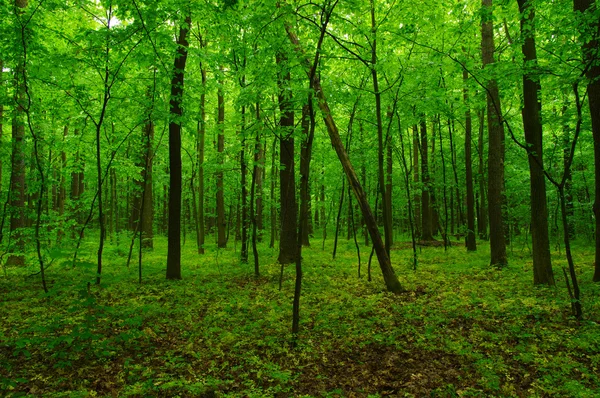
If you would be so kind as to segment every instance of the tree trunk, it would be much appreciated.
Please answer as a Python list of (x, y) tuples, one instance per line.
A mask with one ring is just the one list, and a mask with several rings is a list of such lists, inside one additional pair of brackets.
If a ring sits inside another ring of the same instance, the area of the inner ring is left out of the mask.
[(392, 239), (391, 220), (391, 214), (388, 213), (391, 208), (388, 204), (387, 200), (385, 179), (384, 158), (383, 125), (381, 112), (381, 93), (378, 86), (377, 59), (376, 45), (377, 43), (376, 37), (377, 27), (375, 19), (375, 7), (374, 0), (371, 0), (370, 3), (372, 44), (371, 42), (371, 71), (373, 86), (373, 90), (375, 98), (375, 107), (377, 127), (378, 151), (378, 177), (380, 194), (382, 199), (382, 207), (385, 242), (385, 249), (389, 258)]
[(472, 137), (472, 123), (467, 84), (468, 78), (468, 72), (463, 69), (463, 78), (464, 82), (463, 95), (466, 107), (465, 116), (465, 158), (467, 205), (467, 226), (466, 243), (467, 251), (476, 251), (475, 218), (475, 203), (473, 181), (471, 145)]
[(433, 241), (432, 220), (432, 212), (430, 204), (430, 179), (428, 167), (428, 145), (426, 121), (423, 119), (420, 124), (420, 133), (421, 135), (420, 140), (421, 172), (422, 191), (421, 198), (421, 239), (425, 241)]
[(218, 167), (216, 175), (216, 200), (217, 222), (217, 242), (218, 248), (225, 248), (227, 244), (225, 212), (223, 176), (224, 148), (224, 131), (225, 105), (224, 101), (223, 84), (221, 80), (218, 91), (218, 119), (217, 124), (218, 128), (217, 155), (217, 159)]
[[(391, 262), (384, 245), (376, 222), (372, 212), (365, 193), (360, 183), (357, 175), (353, 167), (343, 146), (338, 129), (333, 118), (320, 82), (318, 75), (311, 73), (311, 66), (310, 59), (302, 59), (307, 74), (312, 80), (311, 85), (315, 93), (323, 119), (329, 135), (331, 143), (334, 148), (358, 202), (360, 207), (373, 242), (373, 247), (377, 255), (385, 283), (388, 290), (395, 293), (404, 291), (392, 267)], [(288, 25), (286, 27), (289, 39), (298, 53), (303, 55), (298, 38)]]
[[(309, 175), (310, 164), (312, 153), (312, 139), (311, 135), (314, 131), (314, 127), (311, 123), (312, 116), (310, 113), (312, 108), (309, 104), (305, 104), (302, 109), (302, 130), (304, 138), (302, 143), (300, 165), (300, 171), (301, 185), (302, 183), (302, 179)], [(306, 215), (306, 217), (300, 219), (300, 223), (302, 223), (302, 238), (301, 236), (302, 245), (306, 246), (310, 246), (309, 235), (309, 221), (310, 217), (309, 208), (309, 204), (310, 198), (307, 184), (306, 192), (306, 196), (300, 196), (300, 215)], [(309, 101), (312, 101), (312, 97), (309, 95)]]
[(596, 14), (596, 2), (593, 0), (574, 0), (574, 10), (588, 16), (587, 23), (582, 23), (581, 30), (587, 34), (587, 36), (582, 35), (582, 48), (584, 61), (586, 65), (592, 63), (587, 71), (586, 76), (588, 79), (587, 91), (592, 125), (592, 133), (594, 145), (595, 177), (595, 201), (593, 206), (593, 210), (595, 215), (595, 270), (593, 278), (593, 282), (600, 282), (600, 66), (597, 61), (598, 57), (598, 49), (600, 33), (600, 23), (597, 18), (589, 18), (590, 15)]
[(181, 107), (184, 87), (184, 74), (188, 51), (188, 43), (187, 36), (191, 20), (191, 16), (186, 16), (184, 24), (180, 26), (177, 52), (175, 57), (173, 75), (171, 82), (171, 90), (170, 107), (171, 119), (169, 123), (169, 167), (170, 173), (168, 219), (168, 246), (166, 279), (181, 279), (181, 221), (182, 177), (181, 146), (181, 119), (183, 112)]
[[(487, 81), (487, 112), (489, 141), (488, 170), (488, 209), (490, 228), (491, 266), (503, 267), (508, 264), (506, 249), (505, 222), (503, 213), (504, 197), (504, 178), (505, 138), (500, 99), (498, 86), (496, 80), (492, 78)], [(495, 63), (494, 56), (493, 19), (492, 0), (482, 0), (482, 59), (484, 68), (488, 65)]]
[(203, 64), (200, 63), (202, 82), (202, 91), (200, 99), (200, 120), (198, 121), (197, 136), (197, 152), (198, 174), (198, 221), (197, 246), (198, 254), (204, 254), (205, 252), (204, 246), (205, 242), (205, 216), (204, 212), (205, 208), (204, 169), (205, 144), (206, 128), (206, 71)]
[(478, 113), (478, 119), (479, 123), (478, 130), (478, 170), (479, 192), (479, 202), (478, 225), (478, 230), (479, 238), (483, 240), (488, 240), (487, 227), (487, 205), (486, 207), (487, 199), (485, 184), (486, 180), (485, 175), (485, 170), (484, 163), (485, 165), (484, 150), (484, 134), (485, 112), (483, 108)]
[(549, 246), (548, 225), (548, 216), (545, 179), (543, 167), (543, 139), (541, 117), (541, 103), (537, 94), (541, 91), (541, 85), (537, 73), (537, 60), (535, 38), (535, 10), (530, 0), (517, 0), (521, 17), (521, 33), (524, 39), (522, 51), (524, 57), (523, 92), (524, 105), (522, 111), (523, 123), (528, 150), (528, 158), (530, 174), (531, 220), (531, 229), (533, 253), (534, 284), (540, 284), (555, 285)]
[[(25, 258), (23, 254), (25, 250), (25, 242), (22, 229), (26, 224), (25, 208), (26, 188), (25, 172), (26, 173), (24, 146), (25, 131), (24, 120), (25, 112), (23, 105), (25, 98), (25, 88), (23, 78), (23, 64), (17, 59), (14, 78), (15, 86), (15, 107), (12, 122), (12, 151), (11, 160), (10, 197), (10, 222), (11, 244), (9, 248), (9, 257), (6, 264), (9, 265), (24, 266), (25, 262)], [(16, 0), (17, 7), (22, 9), (27, 6), (27, 0)]]
[(241, 106), (241, 129), (240, 131), (242, 136), (241, 143), (240, 156), (241, 178), (241, 205), (242, 209), (241, 214), (241, 260), (244, 264), (248, 262), (248, 229), (249, 225), (248, 208), (247, 176), (247, 165), (245, 157), (246, 148), (245, 127), (245, 106)]
[(153, 176), (152, 172), (153, 164), (153, 156), (152, 148), (154, 136), (154, 123), (150, 118), (144, 128), (144, 154), (143, 152), (144, 168), (142, 171), (142, 193), (141, 210), (140, 215), (142, 239), (142, 247), (153, 249), (153, 225), (154, 219), (153, 196)]
[(264, 232), (263, 211), (264, 206), (263, 203), (263, 174), (265, 167), (265, 151), (262, 142), (262, 124), (260, 108), (260, 103), (256, 102), (256, 117), (260, 127), (257, 136), (254, 152), (254, 160), (257, 167), (257, 173), (255, 177), (255, 207), (256, 205), (255, 213), (257, 234), (256, 238), (258, 242), (262, 242), (262, 237)]
[(421, 216), (421, 196), (418, 192), (423, 190), (420, 188), (419, 159), (420, 148), (420, 144), (417, 124), (412, 127), (413, 133), (413, 180), (414, 189), (415, 193), (413, 198), (414, 208), (414, 212), (415, 234), (417, 238), (421, 238), (422, 235), (421, 228), (422, 221)]
[(274, 138), (272, 146), (271, 155), (271, 168), (270, 201), (270, 240), (269, 247), (274, 248), (277, 232), (277, 214), (275, 206), (276, 200), (275, 194), (276, 188), (276, 179), (277, 167), (276, 160), (277, 156), (276, 149), (277, 138)]
[(281, 137), (280, 142), (280, 161), (281, 165), (280, 174), (280, 238), (278, 262), (282, 264), (295, 263), (297, 252), (297, 215), (296, 192), (294, 165), (294, 139), (293, 135), (294, 123), (294, 116), (290, 86), (291, 76), (287, 59), (284, 55), (279, 53), (276, 60), (278, 67), (278, 82), (279, 90), (278, 99), (280, 111), (280, 117), (279, 124)]

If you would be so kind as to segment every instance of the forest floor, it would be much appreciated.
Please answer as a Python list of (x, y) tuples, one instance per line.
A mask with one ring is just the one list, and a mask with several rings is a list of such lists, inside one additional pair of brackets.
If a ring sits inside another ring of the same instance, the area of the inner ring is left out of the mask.
[(206, 256), (196, 255), (191, 239), (183, 249), (182, 281), (165, 281), (166, 239), (157, 238), (154, 251), (144, 252), (142, 285), (138, 284), (137, 258), (126, 268), (126, 243), (106, 247), (102, 286), (95, 286), (94, 243), (84, 246), (82, 259), (73, 270), (68, 257), (54, 262), (47, 271), (50, 292), (44, 295), (35, 263), (23, 269), (5, 268), (0, 280), (0, 396), (86, 397), (90, 396), (273, 397), (301, 396), (334, 397), (420, 397), (515, 396), (600, 397), (600, 284), (591, 283), (593, 249), (584, 245), (573, 248), (581, 288), (584, 319), (578, 324), (571, 315), (570, 303), (561, 266), (565, 266), (564, 253), (553, 252), (557, 288), (533, 287), (531, 256), (526, 245), (515, 244), (510, 253), (510, 265), (502, 271), (489, 267), (489, 246), (481, 242), (477, 253), (467, 253), (463, 245), (420, 248), (418, 268), (413, 272), (409, 248), (392, 251), (393, 266), (407, 292), (396, 296), (386, 292), (374, 257), (371, 282), (367, 281), (368, 249), (362, 246), (362, 277), (357, 277), (357, 259), (353, 243), (342, 239), (336, 260), (331, 260), (331, 241), (326, 242), (326, 252), (315, 239), (312, 247), (304, 250), (300, 330), (297, 347), (292, 349), (290, 331), (295, 267), (286, 266), (281, 291), (275, 250), (260, 246), (261, 277), (254, 278), (251, 254), (249, 264), (239, 264), (239, 247), (220, 250), (208, 244)]

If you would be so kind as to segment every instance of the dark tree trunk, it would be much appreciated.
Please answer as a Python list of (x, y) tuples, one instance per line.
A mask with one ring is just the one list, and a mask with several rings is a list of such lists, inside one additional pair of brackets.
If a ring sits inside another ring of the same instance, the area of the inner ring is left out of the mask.
[(257, 237), (256, 238), (258, 242), (262, 242), (262, 237), (264, 232), (263, 209), (264, 208), (263, 201), (263, 174), (265, 167), (265, 152), (262, 140), (262, 124), (260, 108), (260, 105), (257, 101), (256, 108), (256, 117), (260, 126), (255, 145), (254, 154), (254, 160), (257, 167), (257, 174), (252, 178), (255, 178), (255, 200), (256, 212), (255, 216), (256, 220)]
[(216, 175), (216, 200), (217, 222), (217, 242), (218, 248), (225, 248), (227, 244), (226, 228), (224, 195), (223, 174), (224, 150), (224, 129), (225, 107), (223, 90), (221, 81), (218, 92), (218, 119), (217, 123), (218, 127), (217, 156), (218, 167)]
[[(310, 164), (312, 153), (312, 137), (311, 135), (314, 131), (314, 127), (311, 123), (312, 115), (310, 115), (311, 106), (308, 104), (304, 104), (302, 111), (302, 130), (304, 138), (302, 143), (300, 165), (300, 171), (301, 185), (302, 183), (302, 178), (309, 175)], [(309, 225), (310, 213), (309, 211), (310, 195), (307, 184), (306, 192), (306, 196), (300, 196), (300, 214), (306, 216), (300, 219), (300, 223), (302, 223), (302, 245), (306, 246), (310, 246), (309, 235)], [(312, 101), (312, 97), (309, 95), (309, 101)]]
[(181, 206), (182, 190), (181, 131), (182, 101), (184, 85), (184, 72), (187, 58), (188, 48), (187, 34), (191, 21), (191, 16), (186, 16), (184, 25), (180, 26), (177, 52), (175, 57), (173, 75), (171, 82), (171, 88), (170, 109), (171, 119), (169, 123), (169, 167), (170, 173), (168, 217), (168, 246), (166, 279), (181, 279)]
[(587, 87), (588, 99), (589, 106), (592, 125), (592, 133), (594, 145), (595, 177), (595, 201), (593, 206), (593, 210), (595, 215), (595, 270), (593, 278), (593, 282), (600, 282), (600, 65), (598, 62), (598, 49), (600, 33), (600, 23), (598, 18), (588, 18), (596, 12), (596, 2), (593, 0), (574, 0), (574, 10), (588, 16), (587, 24), (582, 23), (581, 29), (584, 33), (582, 47), (584, 61), (586, 65), (591, 64), (587, 70), (586, 76), (589, 80)]
[[(23, 104), (25, 100), (25, 89), (23, 79), (23, 65), (19, 61), (15, 71), (15, 107), (12, 122), (12, 151), (11, 160), (10, 197), (10, 222), (11, 244), (9, 248), (10, 255), (7, 261), (7, 265), (14, 265), (21, 266), (25, 264), (25, 259), (23, 253), (25, 249), (25, 242), (22, 229), (26, 224), (25, 206), (26, 190), (26, 182), (25, 178), (26, 168), (25, 164), (24, 141), (25, 133)], [(17, 7), (24, 8), (27, 4), (26, 0), (23, 5), (17, 0)]]
[(280, 174), (280, 240), (278, 262), (282, 264), (295, 263), (297, 252), (297, 215), (296, 192), (294, 165), (294, 140), (293, 136), (294, 122), (294, 116), (290, 86), (291, 78), (287, 58), (279, 53), (277, 57), (279, 91), (278, 98), (280, 113), (279, 125), (281, 133), (280, 146), (280, 161), (281, 165)]
[(387, 200), (385, 179), (384, 158), (384, 149), (383, 126), (381, 104), (381, 94), (378, 83), (377, 62), (376, 39), (377, 25), (375, 19), (375, 9), (374, 0), (371, 0), (370, 4), (372, 41), (371, 46), (371, 73), (373, 85), (373, 90), (375, 98), (375, 107), (377, 127), (378, 151), (378, 178), (380, 194), (382, 199), (382, 219), (384, 228), (385, 244), (385, 249), (389, 258), (392, 240), (391, 217), (389, 213), (391, 206), (388, 205)]
[(415, 193), (413, 198), (414, 208), (415, 234), (417, 238), (421, 238), (422, 235), (421, 228), (422, 221), (421, 216), (421, 196), (418, 192), (420, 191), (420, 183), (419, 164), (420, 142), (419, 137), (418, 128), (415, 124), (412, 129), (413, 131), (413, 178), (413, 182)]
[(197, 246), (198, 254), (204, 254), (205, 252), (204, 246), (205, 242), (205, 204), (204, 171), (205, 144), (206, 128), (206, 71), (202, 63), (200, 65), (202, 80), (202, 91), (200, 99), (200, 120), (198, 121), (197, 136), (197, 152), (198, 174), (198, 221)]
[(142, 183), (143, 181), (142, 191), (143, 195), (141, 203), (141, 212), (140, 217), (141, 223), (140, 227), (142, 235), (142, 247), (147, 248), (153, 248), (153, 225), (154, 219), (153, 196), (153, 176), (152, 172), (153, 166), (153, 156), (152, 148), (154, 136), (154, 125), (153, 121), (149, 119), (144, 129), (144, 154), (143, 152), (144, 168), (142, 171)]
[(422, 187), (421, 202), (421, 239), (425, 241), (433, 241), (432, 220), (432, 212), (430, 204), (430, 179), (428, 167), (428, 147), (427, 128), (424, 118), (421, 122), (421, 126), (420, 130), (421, 135), (419, 149), (420, 147)]
[(270, 196), (270, 240), (269, 247), (274, 248), (277, 232), (277, 214), (275, 206), (276, 200), (275, 194), (276, 188), (276, 180), (277, 166), (276, 162), (277, 154), (276, 150), (277, 138), (274, 138), (271, 153), (271, 173)]
[[(504, 197), (504, 178), (505, 138), (498, 84), (495, 79), (490, 79), (487, 83), (487, 109), (489, 144), (488, 167), (488, 209), (490, 228), (491, 266), (503, 267), (508, 264), (506, 249), (505, 222), (503, 213)], [(484, 67), (495, 63), (494, 56), (493, 19), (492, 14), (492, 0), (482, 0), (482, 58)]]
[(245, 125), (245, 106), (241, 106), (241, 133), (242, 137), (241, 142), (240, 156), (241, 178), (241, 235), (241, 260), (244, 264), (248, 262), (248, 226), (249, 228), (248, 203), (247, 176), (246, 150)]
[(517, 0), (521, 17), (521, 33), (524, 39), (522, 50), (525, 62), (523, 80), (523, 95), (524, 103), (522, 111), (523, 122), (528, 150), (528, 158), (530, 174), (531, 220), (531, 227), (533, 254), (534, 284), (540, 284), (555, 285), (549, 246), (548, 225), (548, 216), (545, 179), (543, 167), (543, 139), (541, 117), (541, 104), (537, 93), (541, 91), (541, 85), (537, 73), (537, 60), (535, 38), (535, 28), (534, 24), (535, 10), (530, 0)]
[(468, 77), (468, 73), (465, 69), (463, 72), (464, 87), (463, 91), (464, 101), (467, 108), (465, 112), (465, 158), (467, 205), (467, 226), (466, 243), (467, 251), (474, 251), (478, 248), (476, 246), (475, 223), (475, 203), (473, 182), (472, 161), (471, 145), (472, 139), (472, 119), (470, 110), (467, 83)]
[(479, 194), (478, 232), (479, 238), (483, 240), (488, 240), (487, 227), (487, 203), (485, 170), (484, 163), (485, 165), (484, 150), (484, 136), (485, 112), (483, 108), (482, 110), (478, 112), (478, 119), (479, 123), (478, 130), (478, 172)]

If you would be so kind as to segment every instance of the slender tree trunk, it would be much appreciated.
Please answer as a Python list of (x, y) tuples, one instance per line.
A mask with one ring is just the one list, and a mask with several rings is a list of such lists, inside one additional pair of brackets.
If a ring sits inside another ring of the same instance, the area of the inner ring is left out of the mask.
[[(504, 168), (505, 138), (500, 99), (498, 86), (496, 80), (492, 78), (487, 81), (487, 109), (489, 142), (488, 169), (488, 209), (490, 228), (491, 266), (503, 267), (508, 264), (506, 249), (505, 222), (503, 213), (504, 195)], [(484, 69), (487, 65), (495, 64), (494, 55), (493, 20), (492, 0), (482, 0), (482, 57)]]
[(488, 230), (487, 219), (488, 214), (487, 209), (486, 180), (484, 163), (485, 165), (484, 150), (484, 136), (485, 112), (483, 108), (478, 113), (478, 119), (479, 123), (478, 130), (478, 172), (479, 194), (478, 232), (480, 240), (488, 240), (487, 228)]
[[(373, 247), (377, 255), (385, 283), (388, 290), (395, 293), (404, 291), (392, 267), (391, 262), (384, 245), (376, 222), (372, 212), (365, 193), (360, 183), (357, 175), (344, 148), (336, 125), (324, 94), (318, 74), (311, 72), (312, 68), (309, 59), (303, 58), (302, 61), (306, 72), (310, 79), (312, 79), (311, 85), (315, 93), (323, 119), (329, 135), (331, 143), (334, 148), (358, 202), (370, 233), (373, 243)], [(288, 25), (286, 28), (288, 36), (295, 49), (299, 54), (303, 55), (303, 51), (300, 45), (298, 38)]]
[(218, 92), (218, 122), (217, 120), (218, 130), (217, 152), (218, 167), (216, 175), (216, 183), (217, 187), (216, 198), (217, 224), (217, 242), (218, 248), (225, 248), (227, 244), (226, 228), (224, 195), (223, 176), (224, 148), (224, 126), (225, 110), (223, 83), (221, 80)]
[(280, 162), (282, 166), (280, 170), (280, 214), (281, 224), (278, 262), (282, 264), (295, 263), (297, 252), (297, 217), (296, 190), (294, 166), (294, 139), (293, 135), (294, 123), (294, 116), (290, 86), (291, 76), (287, 59), (281, 52), (277, 57), (279, 94), (278, 98), (280, 114), (279, 126), (281, 130), (280, 149)]
[(377, 27), (375, 17), (375, 7), (374, 0), (370, 0), (370, 4), (372, 44), (371, 42), (371, 71), (375, 101), (375, 107), (377, 126), (378, 152), (378, 177), (380, 194), (382, 198), (382, 207), (385, 243), (385, 249), (389, 258), (392, 240), (391, 219), (389, 212), (391, 206), (388, 205), (386, 191), (384, 161), (384, 150), (383, 127), (381, 105), (381, 94), (378, 83), (377, 62), (377, 53), (376, 49), (377, 41), (376, 37)]
[(524, 103), (522, 111), (522, 115), (526, 141), (529, 148), (528, 153), (530, 176), (531, 220), (531, 229), (533, 253), (534, 284), (540, 284), (555, 285), (550, 255), (548, 229), (548, 216), (545, 179), (543, 167), (543, 140), (541, 116), (541, 104), (538, 94), (541, 90), (541, 85), (537, 73), (537, 60), (535, 38), (535, 10), (530, 0), (517, 0), (521, 17), (521, 33), (524, 39), (522, 50), (525, 62), (523, 78), (523, 95)]
[[(392, 146), (392, 138), (388, 128), (388, 132), (386, 138), (386, 187), (385, 192), (387, 196), (386, 203), (388, 208), (387, 212), (391, 231), (390, 236), (390, 248), (393, 244), (393, 229), (394, 225), (393, 218), (392, 197), (393, 199), (392, 190), (393, 185), (392, 176), (393, 167)], [(391, 112), (388, 116), (391, 125), (391, 123), (393, 116)]]
[(185, 19), (185, 23), (179, 28), (178, 46), (174, 64), (173, 76), (171, 82), (171, 88), (170, 109), (171, 119), (169, 123), (169, 165), (170, 175), (168, 217), (168, 246), (166, 279), (181, 279), (181, 221), (182, 189), (181, 132), (182, 105), (184, 85), (184, 74), (189, 46), (187, 36), (192, 17), (188, 15)]
[(276, 176), (277, 171), (276, 166), (277, 168), (276, 160), (277, 156), (276, 149), (277, 138), (274, 138), (271, 153), (271, 173), (270, 196), (270, 242), (269, 247), (274, 248), (277, 232), (277, 214), (275, 206), (276, 200), (275, 194), (276, 188)]
[(141, 220), (142, 247), (152, 249), (153, 247), (153, 225), (154, 221), (153, 192), (153, 153), (152, 148), (154, 137), (154, 123), (150, 118), (144, 128), (144, 168), (142, 172), (143, 185), (140, 220)]
[(575, 11), (587, 16), (586, 23), (582, 23), (581, 27), (583, 42), (582, 47), (584, 62), (590, 64), (586, 74), (588, 81), (587, 89), (589, 106), (592, 125), (592, 133), (594, 145), (595, 177), (595, 201), (593, 206), (593, 210), (595, 215), (595, 270), (593, 278), (593, 282), (600, 282), (600, 66), (597, 61), (600, 32), (600, 22), (597, 17), (589, 17), (595, 14), (597, 6), (595, 0), (574, 0), (574, 7)]
[[(23, 254), (25, 250), (25, 242), (22, 230), (26, 224), (25, 208), (26, 188), (25, 172), (26, 173), (24, 146), (25, 133), (23, 104), (25, 100), (25, 89), (23, 79), (23, 64), (18, 60), (14, 76), (15, 82), (15, 105), (12, 122), (12, 150), (11, 161), (10, 198), (10, 222), (11, 244), (9, 248), (10, 255), (7, 261), (7, 265), (23, 266), (25, 263), (25, 258)], [(17, 7), (21, 9), (27, 7), (27, 0), (16, 0)], [(20, 36), (16, 39), (20, 41)]]
[(417, 238), (421, 238), (422, 234), (421, 229), (422, 220), (421, 215), (421, 196), (418, 192), (422, 190), (420, 186), (420, 172), (419, 174), (420, 166), (419, 158), (420, 148), (420, 144), (417, 125), (414, 125), (412, 129), (413, 131), (413, 178), (413, 182), (415, 193), (413, 198), (414, 206), (415, 234)]
[(467, 84), (468, 78), (468, 72), (463, 69), (463, 79), (464, 81), (463, 96), (466, 107), (465, 116), (465, 158), (467, 205), (467, 226), (466, 243), (467, 251), (476, 251), (475, 210), (475, 203), (473, 182), (472, 161), (471, 147), (472, 137), (472, 123)]
[(198, 175), (198, 222), (197, 245), (198, 254), (204, 254), (205, 252), (204, 246), (205, 242), (205, 204), (204, 171), (205, 144), (206, 128), (206, 116), (205, 112), (206, 102), (206, 71), (202, 63), (200, 65), (202, 80), (202, 91), (200, 99), (200, 120), (198, 121), (197, 136), (197, 153)]
[(433, 241), (432, 220), (432, 212), (430, 204), (430, 179), (428, 167), (428, 143), (426, 122), (423, 118), (420, 125), (420, 130), (421, 136), (420, 143), (421, 169), (422, 184), (421, 205), (421, 239), (425, 241)]
[(264, 232), (263, 209), (264, 208), (263, 201), (263, 178), (265, 166), (265, 152), (262, 140), (262, 127), (263, 129), (260, 107), (260, 103), (256, 102), (256, 117), (260, 127), (257, 136), (254, 152), (254, 159), (255, 163), (258, 168), (255, 178), (255, 200), (256, 212), (255, 216), (256, 220), (257, 237), (256, 238), (258, 242), (262, 242), (262, 237)]
[[(307, 137), (302, 142), (300, 165), (300, 170), (301, 180), (304, 175), (308, 177), (312, 153), (312, 147), (308, 147), (309, 142), (312, 146), (312, 141), (311, 132), (314, 132), (314, 128), (311, 124), (312, 115), (310, 113), (312, 107), (308, 104), (304, 104), (302, 111), (302, 126), (303, 136)], [(306, 192), (306, 196), (301, 196), (300, 215), (306, 215), (306, 217), (300, 219), (300, 223), (302, 223), (302, 245), (306, 246), (310, 246), (309, 235), (309, 221), (310, 217), (309, 208), (309, 202), (310, 200), (308, 186)], [(312, 101), (312, 97), (309, 95), (309, 101)]]
[(241, 133), (242, 137), (241, 142), (240, 156), (241, 178), (241, 198), (242, 202), (241, 205), (242, 209), (241, 214), (241, 260), (244, 264), (248, 262), (248, 229), (250, 222), (248, 214), (248, 203), (247, 180), (246, 144), (245, 131), (245, 106), (241, 106)]

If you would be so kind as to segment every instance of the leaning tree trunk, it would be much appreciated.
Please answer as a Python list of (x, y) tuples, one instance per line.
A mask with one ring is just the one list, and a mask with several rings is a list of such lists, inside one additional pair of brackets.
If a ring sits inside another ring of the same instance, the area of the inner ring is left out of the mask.
[[(588, 68), (586, 75), (589, 80), (587, 87), (588, 99), (592, 124), (592, 133), (594, 145), (595, 175), (595, 201), (593, 206), (593, 210), (595, 215), (595, 269), (593, 281), (600, 282), (600, 174), (600, 65), (598, 62), (598, 49), (600, 33), (600, 23), (597, 18), (587, 18), (587, 24), (582, 23), (582, 31), (588, 35), (584, 36), (582, 48), (584, 60)], [(596, 2), (593, 0), (574, 0), (574, 9), (579, 12), (588, 16), (593, 15), (596, 11)]]
[(186, 16), (184, 25), (180, 26), (177, 52), (175, 58), (173, 76), (171, 82), (171, 90), (170, 107), (171, 119), (169, 123), (169, 167), (170, 173), (168, 219), (168, 241), (167, 270), (166, 275), (167, 279), (181, 279), (181, 246), (180, 242), (181, 224), (182, 169), (181, 154), (181, 118), (183, 113), (182, 106), (182, 100), (184, 85), (184, 73), (187, 57), (188, 42), (187, 37), (189, 27), (191, 23), (191, 16)]
[[(505, 224), (503, 213), (504, 191), (504, 168), (505, 138), (498, 84), (494, 78), (490, 78), (487, 82), (487, 112), (489, 141), (488, 170), (488, 209), (490, 228), (491, 266), (503, 267), (508, 264), (506, 249)], [(482, 59), (484, 68), (488, 65), (495, 63), (494, 56), (493, 22), (492, 13), (492, 0), (482, 0), (482, 39), (481, 43), (482, 51)]]
[(548, 215), (546, 193), (546, 186), (543, 165), (543, 139), (541, 117), (540, 113), (541, 103), (538, 94), (541, 90), (541, 86), (537, 72), (537, 60), (535, 38), (535, 27), (534, 23), (535, 11), (531, 0), (517, 0), (521, 17), (521, 33), (524, 39), (522, 50), (524, 58), (523, 93), (524, 105), (522, 111), (523, 123), (528, 150), (528, 159), (530, 172), (531, 228), (533, 255), (534, 284), (545, 284), (553, 286), (555, 282), (552, 268), (548, 232)]
[(297, 36), (287, 24), (286, 29), (289, 38), (296, 51), (302, 56), (303, 65), (308, 76), (312, 79), (311, 86), (315, 93), (322, 116), (330, 138), (331, 143), (339, 159), (361, 209), (363, 215), (372, 240), (374, 249), (377, 255), (385, 283), (388, 290), (395, 293), (404, 291), (392, 267), (391, 262), (384, 245), (375, 219), (362, 186), (345, 150), (337, 127), (333, 118), (324, 93), (321, 84), (318, 74), (311, 71), (311, 63), (309, 59), (305, 58)]
[(279, 93), (278, 99), (281, 116), (279, 122), (279, 126), (281, 130), (280, 149), (280, 162), (282, 166), (280, 170), (280, 238), (278, 262), (282, 264), (295, 263), (297, 252), (297, 213), (294, 162), (294, 139), (293, 135), (294, 123), (294, 116), (290, 86), (291, 76), (287, 59), (281, 52), (277, 56)]

